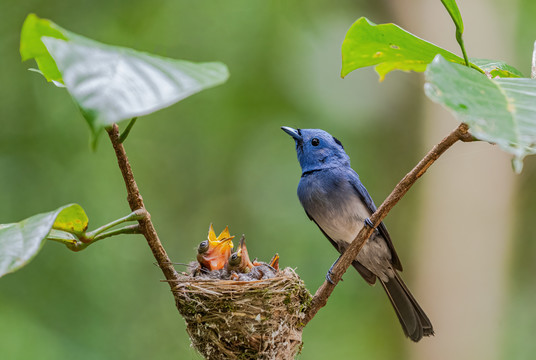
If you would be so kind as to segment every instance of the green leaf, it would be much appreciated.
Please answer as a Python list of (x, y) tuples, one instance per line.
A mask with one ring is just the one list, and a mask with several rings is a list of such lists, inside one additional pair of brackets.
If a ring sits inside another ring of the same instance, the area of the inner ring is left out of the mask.
[(65, 231), (79, 236), (85, 233), (87, 229), (88, 225), (88, 218), (85, 212), (81, 206), (77, 204), (72, 205), (63, 209), (56, 218), (54, 224), (52, 225), (53, 229)]
[(438, 55), (428, 67), (425, 74), (426, 81), (425, 92), (428, 97), (451, 111), (459, 121), (468, 124), (472, 135), (479, 139), (497, 144), (505, 151), (514, 155), (514, 168), (516, 172), (520, 172), (522, 168), (522, 160), (527, 155), (536, 153), (536, 80), (525, 78), (504, 78), (491, 79), (467, 67), (451, 63)]
[(62, 28), (48, 19), (42, 19), (33, 14), (29, 14), (25, 20), (21, 32), (20, 51), (22, 61), (26, 61), (34, 58), (39, 68), (39, 69), (30, 68), (29, 70), (42, 74), (48, 81), (53, 82), (61, 88), (63, 83), (62, 75), (56, 64), (55, 60), (50, 54), (42, 41), (42, 37), (48, 37), (65, 40), (75, 41), (79, 43), (91, 45), (92, 44), (100, 44), (92, 40), (81, 36)]
[(186, 61), (164, 58), (130, 49), (95, 43), (89, 45), (74, 41), (66, 41), (45, 37), (43, 41), (57, 63), (68, 91), (80, 107), (93, 132), (97, 134), (101, 129), (119, 121), (148, 114), (171, 105), (199, 91), (225, 82), (228, 77), (228, 71), (225, 65), (218, 63), (202, 63), (198, 64)]
[(22, 61), (34, 59), (39, 67), (40, 73), (49, 81), (57, 81), (62, 83), (62, 76), (53, 59), (48, 52), (45, 46), (41, 41), (41, 36), (47, 36), (62, 39), (67, 39), (65, 30), (55, 24), (49, 20), (39, 18), (34, 14), (29, 14), (25, 20), (21, 31), (20, 52)]
[(462, 35), (463, 35), (464, 27), (462, 18), (458, 7), (455, 0), (441, 0), (441, 1), (447, 10), (453, 21), (455, 25), (456, 29), (456, 39), (462, 51), (464, 59), (464, 63), (468, 66), (470, 65), (466, 52)]
[(76, 209), (81, 208), (76, 204), (70, 204), (53, 211), (41, 214), (35, 215), (20, 222), (4, 225), (0, 225), (0, 278), (4, 275), (15, 271), (29, 263), (33, 258), (41, 249), (50, 231), (55, 223), (56, 219), (61, 218), (65, 219), (70, 218), (74, 220), (74, 214), (80, 212)]
[(342, 45), (342, 67), (341, 76), (344, 77), (351, 72), (359, 68), (376, 65), (375, 69), (382, 81), (387, 73), (393, 70), (413, 71), (422, 72), (426, 70), (426, 66), (434, 59), (435, 55), (440, 54), (448, 60), (458, 63), (463, 64), (464, 60), (456, 55), (433, 44), (419, 38), (394, 24), (383, 24), (377, 25), (362, 17), (355, 22), (348, 31)]
[(510, 77), (514, 78), (523, 77), (525, 76), (518, 70), (512, 66), (504, 62), (496, 60), (471, 58), (471, 62), (477, 66), (484, 71), (488, 73), (493, 77), (498, 77), (505, 78)]
[[(123, 120), (146, 115), (171, 105), (191, 95), (208, 88), (221, 84), (227, 80), (229, 75), (227, 67), (221, 63), (196, 63), (162, 57), (121, 47), (103, 44), (65, 30), (48, 20), (40, 19), (31, 13), (23, 26), (21, 38), (21, 53), (23, 60), (35, 58), (41, 71), (47, 79), (63, 82), (71, 96), (78, 105), (92, 131), (94, 146), (98, 134), (106, 127)], [(61, 75), (54, 73), (51, 64)], [(43, 62), (47, 64), (46, 68), (40, 67)]]
[(455, 1), (456, 0), (441, 0), (441, 1), (447, 10), (453, 21), (457, 29), (460, 33), (463, 33), (464, 29), (463, 21), (458, 7)]
[(57, 230), (53, 229), (52, 228), (47, 236), (47, 239), (50, 240), (58, 241), (64, 243), (64, 244), (69, 242), (75, 246), (78, 242), (78, 238), (74, 235), (71, 233), (61, 230)]

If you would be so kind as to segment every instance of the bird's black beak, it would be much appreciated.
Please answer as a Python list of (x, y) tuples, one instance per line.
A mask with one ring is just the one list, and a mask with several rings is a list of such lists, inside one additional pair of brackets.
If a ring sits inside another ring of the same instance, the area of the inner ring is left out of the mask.
[(281, 126), (281, 129), (291, 136), (298, 142), (302, 142), (303, 140), (303, 138), (299, 132), (300, 131), (289, 127), (283, 126)]

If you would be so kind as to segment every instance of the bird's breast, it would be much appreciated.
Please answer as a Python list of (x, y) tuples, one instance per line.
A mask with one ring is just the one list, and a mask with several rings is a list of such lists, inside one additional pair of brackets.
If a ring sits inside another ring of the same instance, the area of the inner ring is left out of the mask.
[(315, 173), (301, 178), (298, 188), (298, 196), (302, 205), (306, 211), (330, 238), (337, 243), (341, 242), (348, 243), (352, 241), (362, 227), (365, 219), (369, 217), (371, 213), (367, 207), (361, 200), (353, 187), (346, 179), (329, 176), (325, 174)]
[[(331, 176), (318, 171), (302, 178), (298, 187), (298, 195), (301, 203), (306, 211), (329, 238), (337, 244), (339, 251), (343, 251), (355, 238), (363, 226), (366, 218), (370, 217), (371, 211), (361, 199), (352, 184), (343, 177)], [(362, 265), (384, 281), (394, 276), (391, 261), (392, 256), (386, 241), (379, 235), (377, 229), (369, 240), (358, 254), (356, 258)]]

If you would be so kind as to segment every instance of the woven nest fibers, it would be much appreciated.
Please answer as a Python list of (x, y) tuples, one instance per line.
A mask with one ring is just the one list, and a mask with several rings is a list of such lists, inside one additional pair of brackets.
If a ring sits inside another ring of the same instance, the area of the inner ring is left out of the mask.
[(303, 282), (292, 269), (288, 268), (278, 272), (275, 278), (252, 281), (242, 281), (211, 279), (183, 275), (173, 290), (177, 307), (187, 323), (187, 331), (195, 348), (208, 360), (221, 359), (293, 359), (300, 350), (302, 345), (301, 321), (304, 316), (304, 310), (310, 302), (312, 296), (305, 287)]

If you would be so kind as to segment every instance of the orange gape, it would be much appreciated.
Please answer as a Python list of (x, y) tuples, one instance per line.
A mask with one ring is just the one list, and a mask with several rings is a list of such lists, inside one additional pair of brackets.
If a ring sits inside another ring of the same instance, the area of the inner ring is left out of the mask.
[(208, 236), (208, 240), (201, 242), (198, 248), (198, 252), (197, 259), (200, 265), (210, 271), (223, 269), (227, 262), (231, 253), (233, 246), (232, 240), (234, 236), (231, 237), (227, 226), (217, 238), (215, 234), (211, 223), (210, 225)]
[(271, 260), (269, 265), (276, 270), (279, 270), (279, 254), (278, 256), (277, 252)]
[(221, 243), (217, 244), (204, 255), (198, 255), (198, 261), (201, 256), (202, 260), (200, 262), (204, 266), (210, 271), (222, 269), (226, 264), (231, 253), (232, 247), (231, 238), (223, 239)]

